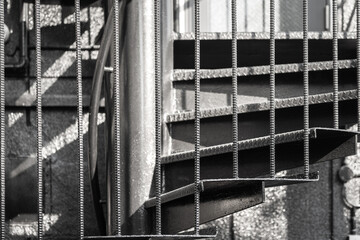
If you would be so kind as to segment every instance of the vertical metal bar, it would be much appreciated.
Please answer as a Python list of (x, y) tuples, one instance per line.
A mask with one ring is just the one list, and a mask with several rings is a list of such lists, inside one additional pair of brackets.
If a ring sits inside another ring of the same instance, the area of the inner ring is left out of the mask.
[(356, 19), (357, 40), (357, 89), (358, 107), (358, 124), (357, 128), (359, 133), (360, 131), (360, 0), (356, 0), (356, 13), (357, 11), (356, 17), (357, 21)]
[(303, 63), (303, 68), (304, 102), (304, 174), (306, 178), (309, 178), (309, 136), (310, 132), (309, 127), (309, 76), (308, 61), (309, 61), (308, 57), (309, 53), (308, 46), (308, 0), (303, 0)]
[(77, 115), (78, 129), (78, 147), (79, 181), (79, 236), (80, 240), (84, 239), (84, 160), (83, 156), (84, 152), (83, 147), (83, 104), (82, 97), (83, 93), (82, 86), (82, 62), (81, 39), (81, 33), (80, 10), (80, 0), (75, 0), (75, 18), (76, 50), (76, 55), (77, 77), (77, 96), (78, 106), (77, 111), (78, 117)]
[(270, 176), (275, 178), (276, 169), (276, 165), (275, 158), (276, 160), (275, 149), (275, 134), (276, 130), (275, 107), (275, 90), (276, 92), (275, 85), (275, 48), (275, 0), (270, 0)]
[(0, 201), (1, 207), (0, 205), (1, 217), (0, 215), (1, 221), (1, 240), (5, 240), (5, 27), (4, 17), (5, 11), (4, 12), (5, 4), (4, 0), (0, 0), (0, 119), (1, 117), (0, 124), (0, 172), (1, 176), (0, 177), (1, 197)]
[(233, 120), (232, 124), (233, 146), (233, 178), (239, 178), (238, 161), (238, 105), (238, 96), (237, 67), (237, 63), (238, 59), (237, 52), (237, 0), (231, 0), (232, 24), (232, 105), (233, 109), (232, 120)]
[(198, 235), (200, 226), (200, 0), (195, 0), (195, 130), (195, 144), (194, 179), (195, 186), (194, 196), (195, 230), (195, 234)]
[(42, 104), (41, 73), (42, 75), (41, 68), (41, 40), (40, 5), (40, 0), (35, 0), (35, 23), (36, 45), (36, 96), (37, 102), (36, 106), (37, 114), (37, 164), (38, 198), (38, 238), (39, 240), (43, 239), (43, 167), (42, 144)]
[(339, 105), (338, 100), (339, 102), (338, 95), (338, 21), (338, 17), (337, 0), (333, 0), (332, 4), (333, 10), (333, 18), (332, 16), (333, 23), (332, 21), (333, 29), (333, 93), (334, 97), (333, 108), (333, 114), (334, 128), (337, 129), (339, 128)]
[(121, 178), (120, 159), (120, 101), (120, 51), (119, 47), (120, 42), (119, 35), (119, 0), (114, 0), (113, 4), (114, 8), (114, 22), (113, 27), (114, 35), (114, 65), (113, 70), (114, 92), (114, 119), (115, 123), (114, 127), (115, 137), (114, 151), (115, 163), (115, 177), (116, 207), (115, 213), (116, 217), (116, 231), (118, 235), (121, 235), (121, 187), (120, 182)]
[(155, 4), (154, 8), (155, 14), (155, 21), (154, 25), (155, 29), (155, 86), (155, 141), (156, 147), (155, 145), (156, 150), (155, 154), (156, 160), (155, 166), (156, 190), (156, 234), (161, 236), (161, 174), (161, 158), (160, 160), (161, 154), (161, 54), (160, 47), (161, 42), (160, 29), (160, 0), (155, 0)]

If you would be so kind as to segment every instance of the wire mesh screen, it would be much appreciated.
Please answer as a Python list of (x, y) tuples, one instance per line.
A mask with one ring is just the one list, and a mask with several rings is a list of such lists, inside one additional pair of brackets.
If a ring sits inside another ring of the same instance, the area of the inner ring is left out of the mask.
[[(118, 239), (127, 238), (146, 239), (169, 238), (206, 238), (215, 237), (215, 231), (202, 231), (201, 224), (263, 202), (263, 192), (265, 187), (318, 181), (318, 173), (310, 171), (312, 156), (321, 158), (322, 152), (313, 154), (316, 150), (311, 145), (317, 137), (336, 142), (355, 137), (357, 133), (344, 130), (337, 131), (341, 126), (341, 100), (356, 100), (357, 131), (360, 132), (360, 1), (356, 1), (356, 33), (346, 34), (339, 32), (338, 2), (333, 0), (331, 16), (331, 32), (309, 32), (309, 0), (297, 1), (295, 6), (280, 0), (258, 1), (234, 0), (217, 2), (213, 5), (207, 5), (199, 0), (190, 2), (178, 0), (178, 23), (170, 28), (179, 31), (172, 34), (171, 45), (175, 48), (173, 60), (164, 58), (164, 41), (165, 23), (163, 19), (169, 9), (165, 9), (164, 0), (153, 0), (152, 8), (148, 10), (152, 18), (151, 46), (153, 73), (150, 78), (153, 89), (154, 145), (153, 191), (142, 207), (148, 209), (150, 217), (146, 218), (150, 230), (143, 234), (129, 234), (123, 231), (124, 220), (123, 213), (127, 212), (122, 181), (127, 175), (123, 168), (121, 151), (125, 132), (122, 127), (123, 85), (124, 58), (122, 54), (130, 49), (123, 49), (124, 36), (121, 28), (126, 15), (126, 0), (113, 0), (102, 44), (108, 53), (111, 45), (112, 57), (99, 53), (98, 58), (104, 60), (97, 65), (94, 75), (103, 77), (104, 72), (111, 72), (110, 95), (107, 99), (111, 114), (108, 120), (109, 135), (113, 136), (109, 149), (112, 160), (111, 171), (113, 179), (109, 188), (112, 192), (109, 197), (111, 217), (107, 218), (113, 228), (107, 231), (108, 237), (98, 236), (85, 236), (85, 210), (84, 125), (81, 24), (80, 20), (81, 0), (74, 0), (77, 89), (77, 149), (78, 182), (74, 183), (78, 185), (78, 212), (76, 216), (79, 220), (78, 239)], [(43, 148), (42, 57), (41, 0), (35, 0), (34, 9), (36, 84), (37, 204), (38, 208), (37, 239), (44, 239), (44, 203)], [(0, 0), (0, 180), (1, 240), (7, 236), (5, 225), (5, 73), (5, 43), (4, 0)], [(203, 93), (212, 91), (202, 87), (204, 82), (209, 80), (228, 81), (228, 106), (212, 109), (202, 108)], [(164, 83), (168, 81), (175, 85), (189, 82), (193, 85), (187, 89), (193, 96), (186, 98), (182, 111), (163, 112), (167, 94)], [(165, 126), (190, 121), (191, 137), (178, 140), (190, 143), (179, 151), (165, 151)], [(266, 91), (261, 93), (261, 102), (247, 104), (239, 94), (242, 90), (238, 83), (249, 77), (266, 83)], [(206, 134), (213, 125), (206, 125), (216, 116), (231, 122), (231, 133), (227, 143), (216, 144), (216, 139), (209, 143)], [(313, 128), (310, 108), (317, 103), (331, 103), (331, 126), (326, 130)], [(281, 96), (283, 89), (277, 90), (277, 80), (284, 81), (283, 74), (291, 77), (293, 73), (300, 74), (302, 92), (300, 96)], [(331, 71), (331, 92), (312, 94), (310, 72)], [(331, 41), (331, 59), (322, 61), (312, 56), (310, 49), (315, 47), (308, 42), (314, 39), (326, 39)], [(261, 112), (260, 118), (266, 120), (266, 126), (261, 128), (262, 134), (253, 135), (244, 125), (242, 113)], [(339, 89), (339, 70), (356, 68), (357, 88), (349, 90)], [(297, 158), (302, 163), (297, 165), (285, 165), (283, 150), (296, 141), (302, 152)], [(347, 59), (339, 55), (340, 40), (356, 39), (356, 59)], [(286, 46), (278, 41), (296, 39), (296, 47), (301, 47), (301, 56), (291, 62), (284, 58)], [(286, 108), (299, 108), (301, 113), (293, 117), (297, 129), (284, 128), (284, 113), (278, 117), (278, 110)], [(258, 39), (267, 54), (258, 54), (246, 59), (253, 51), (257, 51), (257, 43), (246, 49), (242, 43)], [(235, 206), (234, 202), (225, 202), (226, 207), (217, 209), (213, 203), (229, 200), (246, 199), (244, 206)], [(278, 172), (285, 170), (289, 167), (301, 167), (301, 173), (294, 175), (279, 176)], [(188, 174), (168, 184), (165, 175), (176, 176), (179, 168)], [(227, 168), (217, 170), (214, 162), (230, 158)], [(169, 79), (165, 79), (165, 66), (167, 61), (174, 63)], [(264, 161), (251, 166), (248, 160), (261, 155)], [(267, 59), (253, 65), (253, 60), (260, 57)], [(102, 81), (99, 88), (95, 98), (100, 98)], [(217, 40), (224, 40), (226, 47), (222, 46)], [(220, 51), (206, 54), (217, 47)], [(97, 115), (99, 106), (90, 114)], [(325, 148), (326, 142), (315, 146)], [(215, 18), (222, 18), (221, 24), (216, 22)], [(278, 18), (279, 11), (287, 13)], [(97, 145), (96, 141), (89, 144), (89, 147)], [(192, 231), (180, 232), (191, 227)], [(221, 14), (216, 8), (224, 8)], [(201, 22), (204, 14), (207, 22)], [(113, 62), (111, 67), (105, 66), (109, 62)], [(302, 11), (291, 12), (301, 7)], [(140, 63), (136, 63), (139, 68), (144, 68)], [(208, 166), (205, 160), (213, 163)], [(175, 59), (177, 55), (181, 60)]]

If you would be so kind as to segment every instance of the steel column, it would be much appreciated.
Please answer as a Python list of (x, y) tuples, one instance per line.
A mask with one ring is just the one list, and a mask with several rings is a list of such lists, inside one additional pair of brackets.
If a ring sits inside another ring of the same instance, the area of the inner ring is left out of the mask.
[(121, 93), (121, 152), (121, 193), (123, 234), (143, 234), (148, 233), (150, 227), (146, 225), (151, 223), (144, 208), (144, 203), (148, 199), (150, 192), (153, 178), (155, 163), (155, 115), (154, 62), (154, 0), (133, 0), (128, 2), (126, 10), (126, 27), (124, 51), (124, 61), (122, 61), (121, 71), (123, 78)]

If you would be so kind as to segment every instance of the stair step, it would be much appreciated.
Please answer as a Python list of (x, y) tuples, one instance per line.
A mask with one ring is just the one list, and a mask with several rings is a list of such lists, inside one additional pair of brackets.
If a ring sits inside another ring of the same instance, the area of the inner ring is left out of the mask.
[(214, 226), (210, 228), (202, 229), (201, 228), (199, 234), (196, 235), (193, 231), (184, 232), (177, 234), (154, 235), (132, 235), (110, 236), (88, 236), (84, 237), (84, 239), (97, 240), (108, 240), (106, 239), (114, 240), (127, 239), (146, 240), (150, 239), (154, 240), (159, 239), (163, 240), (168, 239), (199, 239), (204, 239), (215, 238), (217, 234), (217, 230)]
[[(218, 69), (231, 68), (232, 64), (231, 55), (232, 50), (231, 45), (231, 40), (210, 40), (201, 40), (201, 50), (200, 57), (201, 69)], [(238, 46), (237, 50), (238, 54), (237, 65), (240, 68), (244, 67), (263, 66), (268, 66), (270, 62), (270, 54), (269, 47), (270, 41), (267, 39), (242, 39), (238, 41)], [(276, 64), (296, 64), (303, 63), (303, 39), (280, 39), (276, 41)], [(194, 45), (195, 41), (191, 40), (176, 40), (174, 43), (174, 69), (194, 69)], [(321, 40), (315, 39), (309, 39), (309, 62), (317, 62), (332, 61), (332, 39), (325, 39)], [(339, 60), (356, 59), (356, 40), (352, 39), (340, 39), (338, 46)]]
[[(260, 204), (264, 202), (264, 185), (262, 181), (245, 181), (233, 179), (209, 179), (200, 181), (200, 220), (201, 224), (214, 220), (251, 207)], [(194, 184), (190, 184), (173, 191), (166, 193), (161, 196), (162, 202), (162, 228), (165, 233), (175, 233), (190, 228), (194, 226)], [(156, 199), (152, 198), (145, 203), (145, 207), (149, 209), (154, 215)]]
[[(228, 107), (208, 109), (201, 110), (200, 115), (201, 119), (208, 118), (226, 116), (232, 114), (232, 107), (228, 105)], [(238, 106), (237, 110), (239, 114), (244, 113), (261, 111), (265, 111), (270, 109), (270, 102), (266, 101), (268, 102), (246, 104)], [(195, 115), (195, 111), (186, 111), (182, 112), (176, 113), (166, 115), (165, 120), (166, 123), (170, 123), (183, 121), (194, 120)], [(292, 98), (280, 99), (276, 100), (275, 106), (277, 110), (278, 109), (295, 107), (299, 106), (303, 106), (303, 97), (294, 97)], [(309, 105), (327, 103), (333, 102), (333, 93), (326, 93), (322, 94), (311, 95), (309, 98)], [(338, 97), (339, 95), (339, 101), (344, 101), (348, 100), (357, 99), (357, 90), (348, 90), (346, 91), (340, 91)]]
[[(348, 131), (323, 128), (312, 128), (310, 131), (310, 163), (312, 164), (356, 154), (357, 132)], [(244, 178), (266, 176), (269, 172), (269, 157), (270, 136), (258, 138), (240, 141), (238, 142), (239, 152), (239, 177)], [(201, 179), (207, 179), (232, 178), (232, 143), (209, 147), (205, 147), (200, 150), (201, 160)], [(194, 181), (193, 173), (194, 171), (194, 151), (187, 151), (162, 157), (162, 162), (165, 173), (165, 190), (170, 191), (189, 184)], [(276, 168), (277, 172), (303, 166), (303, 130), (290, 132), (276, 135)]]
[[(200, 69), (200, 79), (228, 78), (232, 76), (232, 68), (224, 68), (220, 69)], [(237, 70), (237, 76), (248, 76), (265, 75), (270, 74), (270, 65), (262, 65), (260, 66), (239, 67)], [(279, 64), (275, 66), (275, 73), (280, 74), (302, 72), (303, 70), (303, 63), (290, 63), (288, 64)], [(174, 69), (173, 74), (172, 81), (189, 81), (194, 80), (195, 75), (195, 71), (192, 69)], [(318, 62), (309, 62), (309, 71), (322, 71), (329, 70), (333, 69), (333, 61), (320, 61)], [(349, 59), (347, 60), (339, 60), (339, 69), (348, 69), (356, 67), (356, 59)]]
[[(237, 32), (237, 40), (265, 40), (270, 39), (270, 33), (266, 32)], [(200, 32), (200, 40), (232, 40), (232, 32)], [(294, 39), (299, 40), (303, 39), (303, 32), (297, 31), (292, 32), (279, 32), (275, 33), (275, 39), (280, 40), (290, 40)], [(308, 32), (308, 39), (313, 40), (311, 39), (318, 40), (330, 40), (334, 38), (332, 32), (326, 31), (319, 31), (317, 32)], [(174, 41), (181, 40), (195, 40), (195, 32), (188, 32), (182, 33), (174, 32), (173, 37)], [(356, 32), (339, 32), (338, 39), (356, 39)]]

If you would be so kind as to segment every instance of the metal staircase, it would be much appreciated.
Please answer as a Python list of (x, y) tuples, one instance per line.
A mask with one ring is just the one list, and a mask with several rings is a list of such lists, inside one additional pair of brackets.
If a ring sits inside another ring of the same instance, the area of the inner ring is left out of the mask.
[[(147, 238), (182, 238), (181, 231), (195, 228), (187, 238), (214, 237), (215, 231), (208, 235), (200, 231), (199, 225), (263, 203), (265, 188), (311, 182), (316, 182), (319, 178), (318, 172), (310, 172), (310, 165), (356, 154), (357, 132), (337, 129), (357, 122), (358, 91), (357, 87), (356, 34), (339, 33), (338, 48), (339, 56), (334, 69), (333, 48), (333, 34), (328, 32), (304, 32), (275, 33), (272, 29), (271, 33), (200, 33), (198, 24), (195, 33), (173, 33), (172, 25), (173, 17), (171, 13), (172, 2), (155, 1), (155, 64), (156, 162), (151, 195), (144, 205), (149, 221), (150, 235), (142, 235)], [(108, 239), (137, 238), (141, 235), (114, 235), (106, 238), (94, 237), (88, 239)], [(338, 91), (334, 91), (333, 76), (334, 71), (339, 71)], [(297, 168), (297, 174), (280, 176), (279, 172)], [(339, 107), (339, 117), (334, 113), (334, 105)], [(308, 82), (304, 82), (305, 73), (309, 74)], [(303, 59), (305, 52), (309, 55), (309, 59)], [(112, 184), (116, 196), (116, 182)], [(339, 122), (339, 126), (334, 126), (335, 119)], [(309, 91), (304, 94), (304, 85)], [(308, 48), (303, 47), (307, 42)]]

